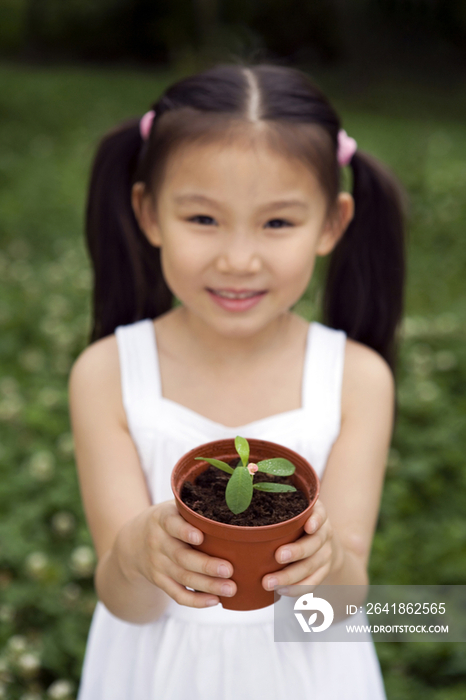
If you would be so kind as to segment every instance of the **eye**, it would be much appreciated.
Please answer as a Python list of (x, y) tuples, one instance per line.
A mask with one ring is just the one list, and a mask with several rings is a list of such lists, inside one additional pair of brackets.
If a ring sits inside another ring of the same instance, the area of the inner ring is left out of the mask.
[(188, 221), (202, 225), (210, 226), (211, 225), (215, 225), (216, 223), (215, 219), (207, 215), (195, 215), (197, 216), (189, 217)]
[(269, 220), (266, 225), (266, 227), (274, 228), (275, 229), (292, 226), (293, 224), (289, 221), (284, 219), (276, 218), (275, 219)]

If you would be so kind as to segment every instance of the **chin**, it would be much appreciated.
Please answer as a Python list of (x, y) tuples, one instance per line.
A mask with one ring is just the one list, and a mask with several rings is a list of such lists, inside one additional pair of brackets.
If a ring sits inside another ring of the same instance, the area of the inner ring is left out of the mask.
[(227, 318), (220, 320), (211, 326), (215, 330), (224, 337), (238, 340), (251, 338), (261, 333), (284, 316), (287, 312), (284, 314), (278, 314), (274, 317), (266, 319), (260, 319), (251, 317), (247, 318), (246, 316), (233, 318)]

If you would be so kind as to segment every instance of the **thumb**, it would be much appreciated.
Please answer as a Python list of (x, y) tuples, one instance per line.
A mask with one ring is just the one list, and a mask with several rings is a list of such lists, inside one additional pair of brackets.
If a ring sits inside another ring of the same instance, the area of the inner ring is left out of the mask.
[(323, 524), (327, 518), (326, 510), (321, 500), (319, 498), (315, 504), (313, 508), (310, 516), (304, 525), (304, 529), (306, 533), (311, 535), (315, 533)]

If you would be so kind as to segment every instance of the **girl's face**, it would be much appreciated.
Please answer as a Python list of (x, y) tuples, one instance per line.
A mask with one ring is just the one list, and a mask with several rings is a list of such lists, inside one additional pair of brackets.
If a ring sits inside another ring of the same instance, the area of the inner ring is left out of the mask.
[(327, 214), (328, 203), (315, 175), (299, 161), (288, 159), (270, 150), (261, 139), (256, 141), (189, 145), (179, 149), (170, 159), (155, 207), (151, 197), (145, 195), (143, 183), (137, 183), (133, 190), (133, 205), (141, 227), (153, 245), (160, 246), (163, 271), (168, 286), (191, 315), (223, 336), (244, 337), (260, 332), (287, 312), (303, 296), (312, 274), (316, 255), (327, 255), (333, 248), (353, 216), (353, 199), (348, 193), (340, 193), (336, 210), (331, 218)]

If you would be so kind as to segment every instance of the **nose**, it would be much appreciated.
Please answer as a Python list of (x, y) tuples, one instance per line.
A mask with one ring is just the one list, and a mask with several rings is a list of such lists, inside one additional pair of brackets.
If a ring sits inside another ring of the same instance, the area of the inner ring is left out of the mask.
[(226, 235), (222, 245), (222, 248), (217, 259), (217, 268), (220, 272), (228, 274), (250, 275), (258, 273), (262, 267), (262, 263), (260, 253), (258, 249), (257, 241), (253, 235), (245, 231), (243, 232), (231, 232)]

